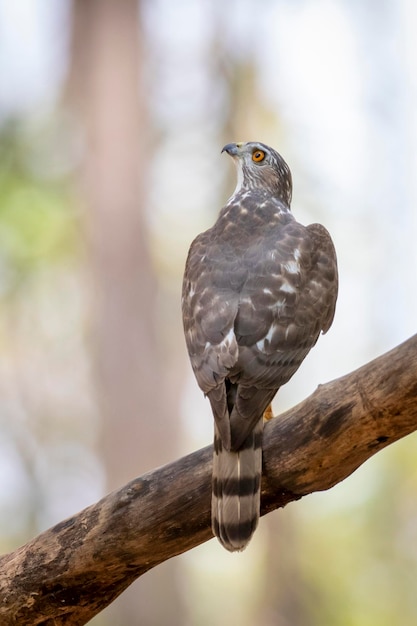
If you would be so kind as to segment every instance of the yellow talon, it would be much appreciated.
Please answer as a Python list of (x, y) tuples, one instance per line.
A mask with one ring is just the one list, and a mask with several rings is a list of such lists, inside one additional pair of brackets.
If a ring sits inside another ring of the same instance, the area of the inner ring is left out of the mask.
[(274, 417), (272, 410), (272, 406), (270, 403), (264, 412), (263, 416), (265, 421), (268, 421)]

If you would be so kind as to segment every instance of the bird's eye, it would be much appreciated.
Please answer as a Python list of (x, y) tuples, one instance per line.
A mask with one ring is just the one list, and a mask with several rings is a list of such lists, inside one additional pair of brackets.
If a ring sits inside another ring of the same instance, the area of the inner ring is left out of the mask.
[(253, 161), (258, 163), (264, 160), (265, 156), (265, 152), (264, 152), (261, 150), (255, 150), (252, 155), (252, 159)]

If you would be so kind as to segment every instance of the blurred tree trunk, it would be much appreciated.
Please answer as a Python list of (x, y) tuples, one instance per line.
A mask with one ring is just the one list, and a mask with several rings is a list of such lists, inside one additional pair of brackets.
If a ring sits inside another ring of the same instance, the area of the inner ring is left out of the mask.
[(298, 538), (299, 528), (297, 517), (293, 513), (291, 509), (286, 509), (281, 516), (274, 514), (267, 517), (264, 523), (266, 544), (264, 548), (265, 552), (265, 559), (262, 574), (263, 579), (258, 600), (257, 613), (263, 626), (308, 626), (312, 623), (309, 603), (311, 595), (303, 568)]
[[(73, 0), (72, 66), (70, 71), (69, 94), (79, 113), (86, 138), (83, 188), (87, 207), (85, 221), (91, 278), (92, 333), (97, 396), (102, 418), (102, 450), (109, 488), (113, 489), (140, 473), (172, 459), (176, 454), (174, 427), (176, 401), (167, 397), (164, 366), (158, 342), (156, 306), (157, 285), (149, 253), (145, 214), (149, 158), (146, 147), (148, 123), (145, 92), (142, 82), (143, 51), (141, 45), (138, 0)], [(170, 562), (142, 580), (110, 609), (110, 623), (125, 626), (183, 624), (175, 581), (179, 564)]]

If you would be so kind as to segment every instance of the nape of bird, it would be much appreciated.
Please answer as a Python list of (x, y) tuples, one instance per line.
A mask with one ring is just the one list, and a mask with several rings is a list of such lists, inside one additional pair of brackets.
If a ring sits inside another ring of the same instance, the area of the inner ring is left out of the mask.
[(262, 440), (264, 415), (277, 392), (294, 374), (322, 332), (327, 332), (333, 321), (338, 288), (336, 252), (329, 234), (320, 223), (304, 226), (297, 222), (291, 212), (292, 181), (289, 167), (277, 152), (262, 142), (229, 143), (221, 150), (231, 156), (237, 167), (237, 187), (212, 227), (198, 236), (191, 244), (184, 274), (182, 301), (184, 331), (191, 364), (199, 386), (210, 401), (214, 419), (214, 441), (212, 495), (212, 531), (228, 551), (244, 550), (255, 530), (259, 520), (262, 465)]

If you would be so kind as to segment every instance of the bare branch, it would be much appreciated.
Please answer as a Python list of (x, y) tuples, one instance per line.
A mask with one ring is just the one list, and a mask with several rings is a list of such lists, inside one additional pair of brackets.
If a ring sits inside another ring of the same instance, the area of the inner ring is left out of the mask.
[[(156, 565), (211, 538), (210, 518), (211, 464), (212, 450), (210, 446), (134, 480), (73, 517), (54, 526), (14, 552), (0, 558), (0, 620), (2, 624), (30, 624), (83, 625), (111, 602), (138, 577)], [(417, 334), (397, 348), (348, 375), (320, 387), (305, 401), (266, 425), (264, 439), (264, 472), (262, 486), (262, 515), (312, 492), (328, 489), (349, 475), (368, 458), (384, 447), (417, 429)]]

